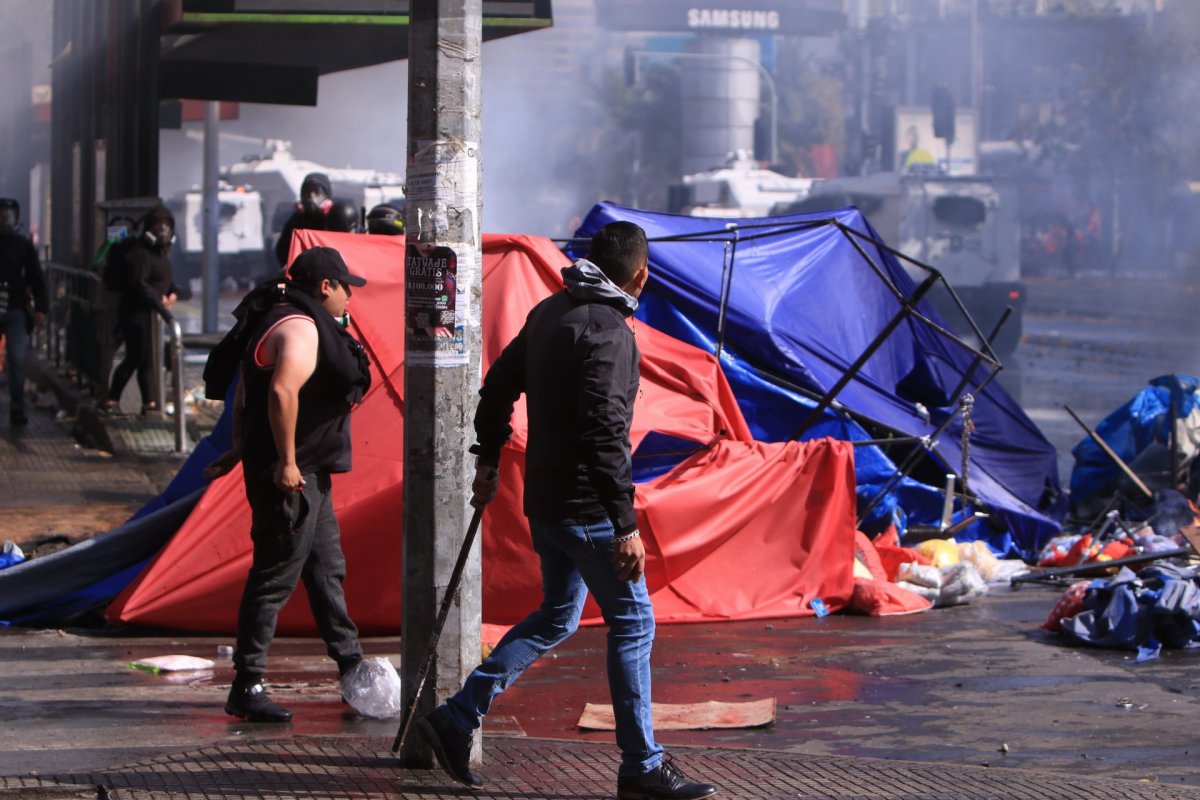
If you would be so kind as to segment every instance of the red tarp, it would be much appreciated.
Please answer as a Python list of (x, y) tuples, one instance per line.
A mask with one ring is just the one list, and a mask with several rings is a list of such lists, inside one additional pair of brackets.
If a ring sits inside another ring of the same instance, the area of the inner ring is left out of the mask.
[[(852, 445), (834, 440), (769, 444), (753, 440), (714, 357), (637, 322), (643, 391), (635, 408), (633, 446), (653, 431), (701, 443), (717, 442), (664, 475), (638, 486), (637, 510), (649, 557), (647, 575), (658, 621), (698, 621), (811, 615), (808, 601), (819, 596), (832, 611), (846, 606), (853, 592), (854, 482)], [(348, 567), (346, 593), (350, 613), (365, 634), (395, 634), (400, 624), (403, 418), (403, 238), (297, 231), (293, 248), (325, 244), (339, 249), (354, 272), (369, 278), (369, 286), (355, 292), (350, 305), (354, 331), (367, 348), (374, 372), (372, 390), (353, 414), (354, 470), (334, 478), (334, 493)], [(133, 583), (108, 608), (109, 617), (123, 622), (209, 632), (231, 632), (251, 556), (250, 517), (239, 469), (214, 482), (177, 534)], [(483, 518), (483, 616), (486, 623), (512, 624), (540, 601), (540, 577), (521, 506), (526, 422), (523, 401), (514, 412), (514, 436), (503, 454), (501, 491)], [(483, 357), (485, 368), (519, 329), (530, 306), (563, 286), (560, 271), (569, 262), (548, 240), (522, 236), (486, 236), (483, 255), (484, 299)], [(312, 635), (315, 629), (302, 586), (280, 615), (279, 633)], [(599, 622), (598, 609), (589, 601), (584, 622)]]

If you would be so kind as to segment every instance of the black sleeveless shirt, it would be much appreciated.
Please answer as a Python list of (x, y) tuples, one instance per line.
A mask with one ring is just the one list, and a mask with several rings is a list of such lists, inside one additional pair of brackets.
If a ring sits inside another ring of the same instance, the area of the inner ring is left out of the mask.
[[(244, 399), (243, 422), (243, 463), (247, 475), (255, 475), (274, 470), (279, 459), (268, 416), (268, 400), (273, 368), (260, 366), (255, 359), (260, 343), (276, 324), (289, 317), (302, 317), (317, 323), (319, 337), (318, 361), (315, 370), (300, 390), (295, 436), (296, 464), (302, 474), (348, 472), (351, 468), (350, 411), (353, 397), (362, 398), (354, 386), (363, 379), (343, 363), (339, 364), (342, 346), (361, 353), (361, 346), (330, 317), (326, 320), (306, 313), (290, 303), (285, 302), (275, 306), (265, 313), (251, 336), (243, 360)], [(369, 372), (365, 378), (369, 386)]]

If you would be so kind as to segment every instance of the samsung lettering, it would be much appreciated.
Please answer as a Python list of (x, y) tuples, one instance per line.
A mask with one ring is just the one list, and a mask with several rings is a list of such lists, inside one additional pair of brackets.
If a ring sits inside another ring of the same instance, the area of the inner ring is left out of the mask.
[(775, 30), (780, 27), (780, 17), (778, 11), (693, 8), (688, 10), (688, 28), (713, 29)]

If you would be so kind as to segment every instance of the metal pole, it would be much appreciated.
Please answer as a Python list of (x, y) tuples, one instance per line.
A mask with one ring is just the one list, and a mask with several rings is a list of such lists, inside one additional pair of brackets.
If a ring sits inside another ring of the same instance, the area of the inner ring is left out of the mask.
[(733, 239), (725, 243), (725, 257), (723, 267), (718, 314), (715, 355), (720, 364), (725, 338), (725, 325), (728, 306), (731, 290), (736, 251), (739, 235), (739, 230), (736, 223), (728, 223), (726, 227), (733, 233)]
[[(412, 701), (437, 618), (437, 599), (448, 591), (469, 518), (469, 475), (474, 469), (467, 450), (474, 438), (469, 429), (480, 379), (482, 272), (480, 226), (480, 188), (482, 0), (413, 0), (410, 11), (404, 338), (405, 343), (402, 620), (402, 684), (406, 708)], [(463, 569), (457, 602), (449, 609), (428, 676), (429, 687), (412, 707), (421, 716), (458, 688), (480, 659), (481, 590), (480, 547), (475, 541)], [(409, 737), (398, 756), (406, 767), (432, 767), (432, 751), (419, 737)], [(480, 737), (476, 735), (472, 761), (481, 759)]]
[(898, 326), (913, 312), (915, 306), (940, 278), (939, 273), (932, 273), (918, 286), (912, 295), (875, 338), (853, 364), (848, 367), (836, 384), (823, 395), (818, 403), (788, 439), (797, 440), (819, 419), (821, 415), (831, 404), (843, 388), (856, 377), (858, 372)]
[(202, 257), (203, 333), (215, 333), (218, 329), (218, 303), (219, 277), (218, 233), (219, 219), (219, 136), (218, 132), (219, 116), (219, 102), (210, 101), (205, 104), (205, 119), (203, 149), (202, 222), (202, 234), (203, 252)]
[(172, 391), (174, 410), (174, 422), (175, 450), (178, 454), (187, 452), (186, 421), (183, 381), (183, 336), (180, 322), (168, 311), (163, 318), (170, 331), (170, 341), (172, 357)]

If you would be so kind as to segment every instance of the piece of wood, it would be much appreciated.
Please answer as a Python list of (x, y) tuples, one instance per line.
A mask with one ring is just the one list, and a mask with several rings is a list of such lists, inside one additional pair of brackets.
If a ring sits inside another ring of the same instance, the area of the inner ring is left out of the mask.
[(1122, 471), (1147, 498), (1153, 499), (1153, 493), (1132, 470), (1099, 435), (1083, 422), (1081, 418), (1067, 405), (1062, 406), (1088, 435), (1114, 462)]

